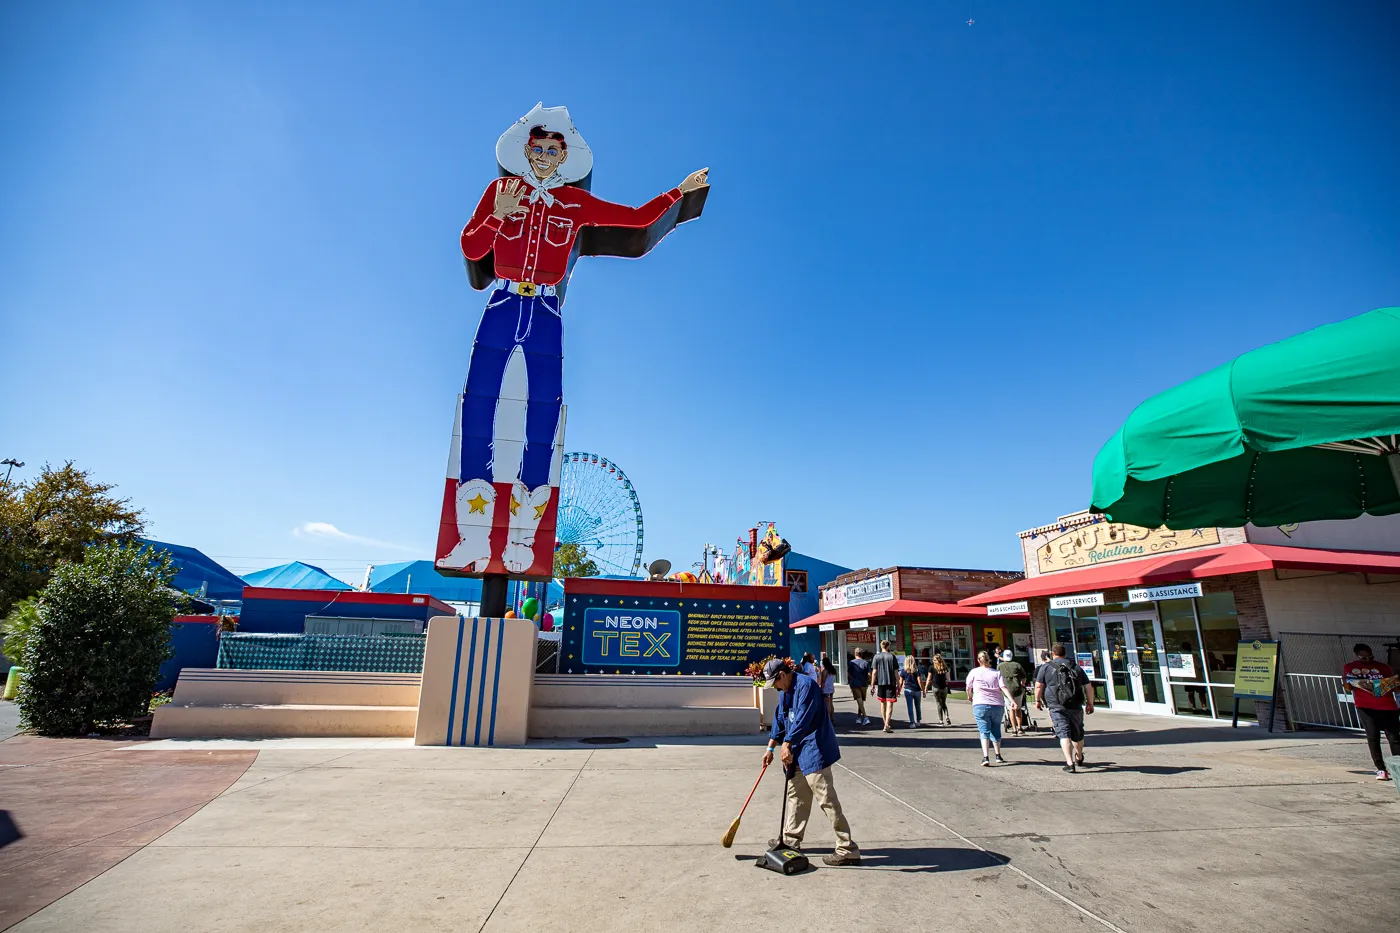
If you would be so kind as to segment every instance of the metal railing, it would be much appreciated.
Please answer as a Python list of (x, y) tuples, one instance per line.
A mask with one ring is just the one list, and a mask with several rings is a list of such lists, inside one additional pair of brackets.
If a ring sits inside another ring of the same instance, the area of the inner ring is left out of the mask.
[(1338, 675), (1290, 673), (1285, 673), (1285, 686), (1289, 715), (1296, 725), (1308, 725), (1361, 731), (1361, 726), (1351, 698), (1342, 691), (1342, 677)]

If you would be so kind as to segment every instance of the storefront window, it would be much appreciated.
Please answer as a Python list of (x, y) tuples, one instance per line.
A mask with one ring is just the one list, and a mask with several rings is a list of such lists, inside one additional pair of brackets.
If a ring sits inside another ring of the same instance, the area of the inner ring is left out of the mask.
[(1163, 600), (1157, 604), (1164, 645), (1171, 690), (1171, 701), (1176, 712), (1181, 715), (1211, 716), (1211, 708), (1205, 684), (1206, 669), (1201, 651), (1192, 599)]
[(1069, 610), (1059, 609), (1050, 611), (1051, 645), (1058, 644), (1064, 644), (1068, 652), (1072, 653), (1075, 649), (1073, 641), (1072, 616)]
[(1073, 654), (1070, 658), (1089, 674), (1093, 688), (1095, 703), (1107, 704), (1107, 682), (1103, 665), (1103, 656), (1098, 617), (1094, 609), (1084, 610), (1075, 610), (1076, 615), (1073, 621)]
[[(1195, 601), (1207, 675), (1219, 718), (1233, 715), (1233, 689), (1237, 647), (1241, 637), (1232, 593), (1207, 594)], [(1240, 703), (1240, 718), (1255, 718), (1254, 701), (1243, 699)]]
[(914, 625), (912, 629), (914, 651), (918, 657), (930, 656), (936, 652), (942, 654), (950, 669), (949, 680), (962, 682), (973, 665), (971, 655), (971, 625)]

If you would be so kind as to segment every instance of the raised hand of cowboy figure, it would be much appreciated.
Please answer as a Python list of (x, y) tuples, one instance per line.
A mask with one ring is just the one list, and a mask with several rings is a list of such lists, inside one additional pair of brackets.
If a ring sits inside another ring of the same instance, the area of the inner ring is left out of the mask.
[(473, 288), (493, 288), (477, 330), (463, 392), (459, 399), (443, 500), (436, 563), (441, 570), (476, 575), (506, 574), (525, 579), (551, 578), (564, 428), (561, 304), (576, 256), (640, 257), (678, 224), (699, 216), (708, 192), (708, 168), (691, 173), (676, 187), (635, 208), (602, 200), (589, 193), (593, 156), (565, 109), (537, 106), (499, 138), (496, 159), (506, 177), (489, 183), (460, 238)]
[(529, 210), (521, 204), (527, 193), (523, 187), (523, 182), (519, 179), (497, 181), (497, 192), (495, 196), (492, 216), (498, 219), (504, 219), (509, 216), (526, 214)]

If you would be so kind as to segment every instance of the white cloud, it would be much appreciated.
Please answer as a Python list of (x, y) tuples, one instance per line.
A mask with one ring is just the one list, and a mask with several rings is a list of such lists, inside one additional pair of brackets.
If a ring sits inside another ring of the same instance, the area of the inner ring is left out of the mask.
[(293, 536), (313, 538), (392, 549), (407, 552), (414, 552), (418, 549), (363, 536), (352, 534), (341, 530), (333, 524), (325, 522), (305, 522), (293, 529)]

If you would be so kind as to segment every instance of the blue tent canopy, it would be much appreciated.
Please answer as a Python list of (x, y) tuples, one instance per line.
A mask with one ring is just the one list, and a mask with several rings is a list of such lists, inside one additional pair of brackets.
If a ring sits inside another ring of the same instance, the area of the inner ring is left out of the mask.
[(183, 592), (197, 595), (202, 594), (206, 599), (219, 600), (238, 600), (242, 598), (244, 581), (195, 548), (147, 539), (140, 539), (141, 543), (169, 553), (178, 571), (171, 585)]
[(248, 574), (242, 578), (247, 585), (257, 587), (274, 587), (279, 588), (348, 591), (355, 589), (350, 584), (328, 574), (321, 568), (298, 561), (288, 563)]
[[(370, 575), (369, 591), (384, 593), (409, 593), (429, 595), (445, 601), (479, 603), (481, 598), (481, 579), (442, 575), (429, 560), (418, 560), (375, 565)], [(548, 586), (548, 599), (544, 601), (547, 607), (563, 604), (563, 587), (552, 581)], [(508, 592), (508, 602), (515, 604), (518, 583), (511, 582)], [(530, 584), (532, 593), (538, 593), (538, 584)]]

